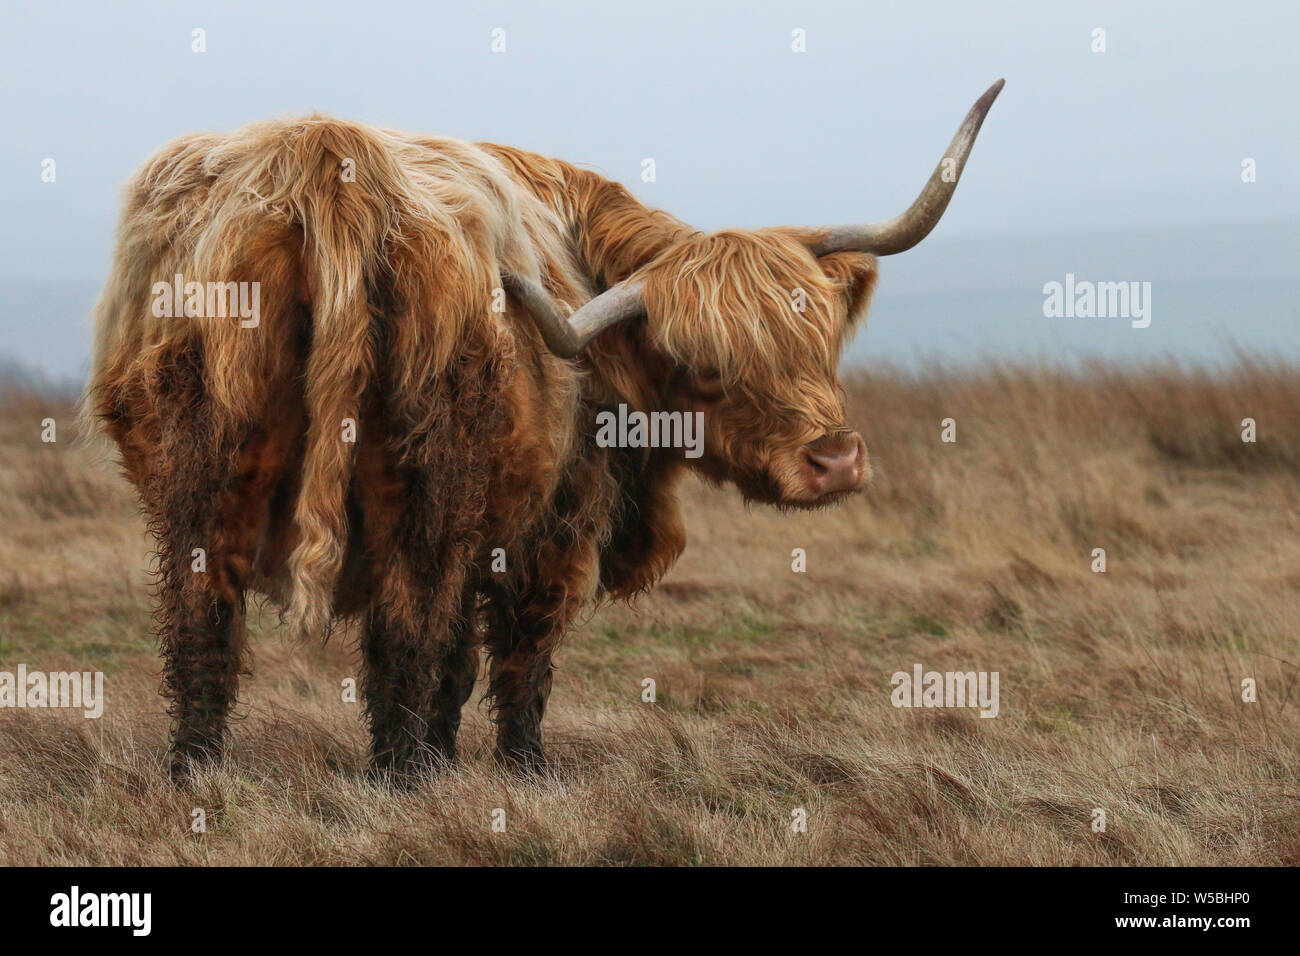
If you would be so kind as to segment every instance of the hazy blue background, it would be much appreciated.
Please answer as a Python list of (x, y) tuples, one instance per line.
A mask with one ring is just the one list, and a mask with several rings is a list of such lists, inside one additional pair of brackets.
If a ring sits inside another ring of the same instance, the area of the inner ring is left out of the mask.
[[(886, 218), (902, 210), (928, 175), (969, 104), (999, 75), (1007, 78), (947, 215), (932, 238), (910, 253), (884, 260), (881, 293), (850, 358), (907, 362), (921, 355), (962, 361), (983, 356), (1152, 358), (1167, 354), (1212, 364), (1231, 342), (1271, 354), (1300, 357), (1300, 128), (1294, 98), (1300, 83), (1300, 3), (1290, 0), (1243, 3), (844, 2), (458, 3), (33, 3), (6, 1), (0, 25), (3, 136), (0, 153), (0, 362), (37, 367), (56, 380), (80, 378), (89, 350), (85, 314), (106, 271), (120, 184), (160, 143), (185, 131), (232, 128), (254, 119), (320, 110), (378, 124), (511, 143), (593, 166), (699, 228)], [(1152, 326), (1134, 331), (1124, 319), (1044, 319), (1041, 286), (1068, 273), (1084, 279), (1152, 281)], [(207, 53), (190, 52), (192, 28), (207, 29)], [(640, 182), (642, 158), (656, 159), (658, 182)], [(791, 53), (791, 30), (807, 30), (807, 53)], [(1258, 182), (1240, 182), (1244, 157), (1257, 160)], [(491, 53), (491, 30), (506, 29), (507, 53)], [(1094, 27), (1106, 29), (1107, 53), (1090, 52)], [(39, 179), (45, 157), (57, 160), (57, 183)]]

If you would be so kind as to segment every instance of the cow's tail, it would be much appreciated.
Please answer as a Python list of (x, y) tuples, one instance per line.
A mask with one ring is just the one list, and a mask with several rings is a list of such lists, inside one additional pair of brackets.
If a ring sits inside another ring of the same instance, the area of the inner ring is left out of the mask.
[[(386, 226), (383, 210), (374, 204), (371, 193), (341, 184), (336, 158), (331, 158), (311, 193), (300, 197), (308, 254), (308, 286), (312, 311), (311, 343), (305, 366), (305, 400), (309, 421), (295, 520), (299, 537), (288, 563), (293, 588), (286, 605), (286, 619), (300, 637), (326, 635), (332, 619), (334, 592), (348, 545), (347, 500), (361, 428), (360, 405), (374, 368), (372, 314), (366, 294)], [(344, 148), (327, 152), (346, 154)]]

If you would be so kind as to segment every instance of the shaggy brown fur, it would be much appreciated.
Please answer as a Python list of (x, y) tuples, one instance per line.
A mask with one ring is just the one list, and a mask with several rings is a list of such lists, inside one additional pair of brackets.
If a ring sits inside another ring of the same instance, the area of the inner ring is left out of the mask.
[[(675, 489), (689, 462), (679, 449), (607, 449), (594, 443), (596, 413), (623, 402), (638, 410), (706, 411), (705, 455), (693, 464), (708, 479), (733, 482), (748, 497), (787, 507), (826, 504), (805, 486), (806, 448), (849, 437), (835, 368), (846, 336), (868, 305), (876, 274), (874, 257), (855, 253), (809, 254), (816, 231), (788, 229), (700, 234), (663, 212), (647, 209), (617, 184), (566, 163), (500, 146), (410, 135), (317, 117), (249, 126), (232, 134), (187, 136), (164, 147), (129, 184), (111, 276), (98, 307), (94, 368), (86, 405), (118, 446), (157, 540), (158, 625), (174, 725), (175, 770), (219, 751), (241, 668), (243, 596), (251, 589), (278, 599), (300, 632), (324, 634), (335, 617), (362, 616), (366, 703), (376, 770), (405, 776), (452, 756), (460, 711), (474, 684), (480, 644), (486, 645), (501, 757), (531, 766), (541, 758), (540, 726), (551, 682), (551, 653), (581, 607), (596, 596), (625, 597), (651, 586), (678, 557), (686, 541)], [(550, 355), (529, 317), (514, 301), (495, 312), (504, 273), (540, 278), (556, 299), (574, 308), (629, 275), (644, 279), (647, 315), (603, 333), (572, 363)], [(235, 318), (156, 316), (153, 286), (180, 274), (187, 282), (260, 282), (261, 321), (248, 329)], [(790, 307), (796, 289), (807, 298), (803, 312)], [(344, 441), (345, 421), (355, 422), (355, 442)]]

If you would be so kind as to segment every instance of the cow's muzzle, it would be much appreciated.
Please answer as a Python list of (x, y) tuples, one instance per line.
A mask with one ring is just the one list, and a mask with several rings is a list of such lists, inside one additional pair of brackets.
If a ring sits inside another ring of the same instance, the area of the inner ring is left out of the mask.
[(864, 440), (855, 432), (826, 436), (805, 446), (800, 461), (800, 476), (807, 490), (815, 497), (820, 498), (832, 494), (856, 491), (865, 485), (871, 474)]

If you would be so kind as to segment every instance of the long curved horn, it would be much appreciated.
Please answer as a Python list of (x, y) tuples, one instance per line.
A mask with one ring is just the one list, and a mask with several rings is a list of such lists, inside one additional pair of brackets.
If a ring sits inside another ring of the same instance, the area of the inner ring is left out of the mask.
[(575, 358), (594, 337), (607, 328), (644, 310), (641, 283), (619, 283), (589, 301), (568, 316), (539, 281), (526, 277), (508, 275), (503, 278), (503, 287), (521, 302), (531, 315), (548, 348), (556, 355), (563, 358)]
[(904, 252), (922, 241), (937, 224), (951, 199), (979, 129), (992, 104), (1004, 86), (1005, 80), (1000, 78), (973, 105), (937, 167), (917, 198), (903, 214), (887, 221), (831, 227), (825, 237), (809, 247), (816, 257), (838, 251), (855, 251), (887, 255)]

